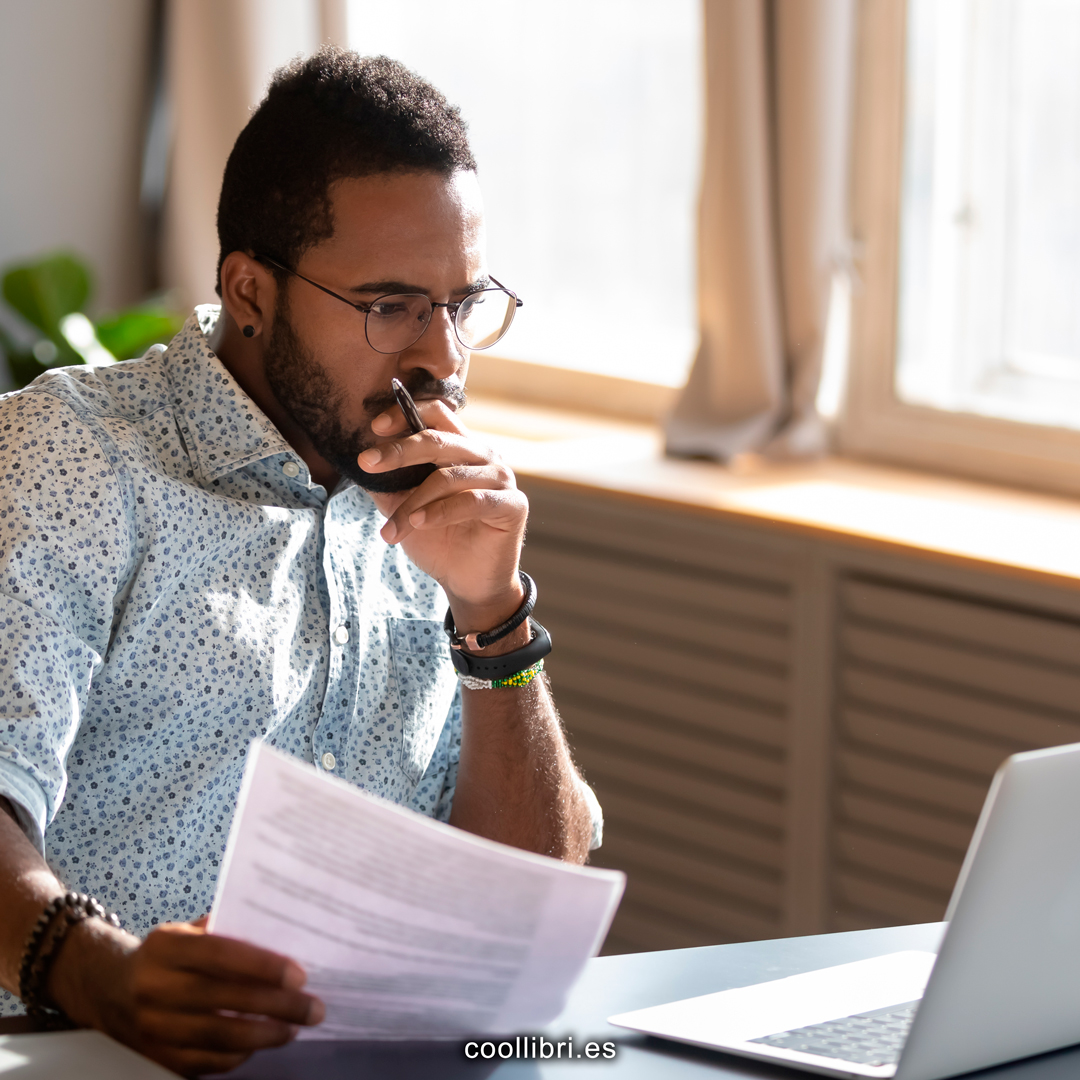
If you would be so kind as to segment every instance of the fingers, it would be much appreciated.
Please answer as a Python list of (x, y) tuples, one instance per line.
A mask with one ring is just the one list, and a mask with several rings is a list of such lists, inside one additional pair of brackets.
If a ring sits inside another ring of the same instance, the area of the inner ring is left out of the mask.
[(410, 516), (410, 523), (413, 528), (440, 528), (469, 522), (480, 521), (486, 525), (507, 532), (517, 531), (523, 523), (527, 513), (527, 502), (523, 494), (517, 491), (496, 491), (485, 489), (472, 489), (433, 503), (417, 511)]
[(306, 983), (306, 974), (301, 967), (287, 957), (233, 938), (211, 934), (189, 924), (166, 924), (149, 934), (143, 945), (143, 959), (166, 967), (198, 972), (214, 978), (232, 981), (253, 981), (295, 990)]
[(358, 456), (358, 464), (367, 472), (383, 472), (418, 464), (432, 463), (440, 467), (455, 464), (481, 465), (496, 461), (496, 453), (490, 448), (479, 445), (469, 436), (457, 432), (429, 429), (418, 434), (392, 440), (366, 450)]
[(299, 989), (307, 981), (303, 969), (288, 958), (234, 939), (207, 933), (201, 921), (160, 925), (140, 943), (110, 926), (76, 936), (87, 920), (73, 934), (63, 956), (72, 967), (73, 1001), (90, 1001), (93, 1008), (81, 1008), (79, 1022), (102, 1030), (184, 1076), (226, 1071), (236, 1067), (255, 1050), (281, 1045), (293, 1038), (299, 1026), (318, 1024), (326, 1014), (322, 1002)]
[(227, 1027), (238, 1018), (217, 1015), (221, 1012), (244, 1014), (244, 1025), (264, 1016), (269, 1026), (246, 1036), (241, 1030), (238, 1043), (214, 1049), (247, 1050), (250, 1038), (285, 1040), (295, 1025), (316, 1025), (326, 1015), (322, 1001), (299, 990), (306, 981), (304, 969), (288, 958), (235, 939), (206, 933), (186, 924), (168, 924), (152, 932), (136, 952), (130, 985), (141, 1029), (145, 1018), (163, 1014), (170, 1016), (214, 1017), (213, 1032)]
[(118, 1034), (148, 1055), (185, 1075), (230, 1070), (256, 1050), (282, 1045), (294, 1038), (299, 1026), (319, 1024), (326, 1014), (323, 1002), (299, 989), (307, 979), (301, 967), (286, 957), (231, 938), (206, 933), (204, 929), (192, 924), (167, 924), (153, 931), (131, 955), (130, 977), (126, 980), (126, 1017)]
[(459, 465), (441, 469), (431, 475), (400, 504), (389, 518), (381, 533), (386, 542), (399, 543), (415, 529), (441, 527), (471, 521), (478, 522), (503, 531), (515, 531), (523, 528), (528, 508), (527, 498), (517, 488), (512, 470), (500, 464), (489, 464), (479, 467)]
[(239, 982), (228, 982), (187, 971), (175, 971), (155, 966), (149, 966), (138, 974), (133, 988), (137, 1002), (150, 1009), (165, 1008), (191, 1013), (225, 1011), (253, 1016), (264, 1016), (289, 1025), (311, 1026), (320, 1023), (325, 1014), (325, 1008), (319, 999), (294, 989)]
[[(422, 420), (428, 428), (448, 431), (464, 434), (465, 430), (458, 420), (456, 413), (447, 406), (441, 399), (416, 401), (416, 405)], [(374, 418), (371, 425), (374, 432), (380, 436), (389, 436), (411, 431), (409, 424), (400, 408), (395, 405), (385, 412)]]

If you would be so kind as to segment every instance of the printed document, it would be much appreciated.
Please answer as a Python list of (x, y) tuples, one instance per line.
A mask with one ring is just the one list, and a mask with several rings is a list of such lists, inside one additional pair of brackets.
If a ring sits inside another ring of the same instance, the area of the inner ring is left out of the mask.
[(302, 1028), (300, 1038), (347, 1039), (432, 1039), (533, 1031), (560, 1013), (571, 985), (603, 941), (626, 883), (622, 872), (575, 866), (485, 840), (377, 798), (259, 742), (252, 744), (209, 923), (212, 932), (243, 939), (291, 957), (308, 971), (307, 989), (326, 1002), (327, 1019), (315, 1029)]

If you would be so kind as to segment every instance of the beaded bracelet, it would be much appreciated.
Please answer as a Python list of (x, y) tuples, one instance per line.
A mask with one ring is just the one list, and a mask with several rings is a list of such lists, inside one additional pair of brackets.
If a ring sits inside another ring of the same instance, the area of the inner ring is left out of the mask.
[(538, 675), (544, 670), (544, 660), (542, 659), (532, 665), (503, 679), (487, 680), (458, 673), (459, 680), (464, 687), (475, 690), (509, 688), (517, 688), (526, 686)]
[(76, 924), (89, 918), (100, 918), (116, 928), (121, 925), (116, 913), (108, 913), (95, 897), (69, 892), (50, 902), (39, 917), (32, 931), (20, 966), (19, 993), (29, 1016), (41, 1020), (67, 1019), (48, 997), (47, 984), (52, 965), (69, 930)]

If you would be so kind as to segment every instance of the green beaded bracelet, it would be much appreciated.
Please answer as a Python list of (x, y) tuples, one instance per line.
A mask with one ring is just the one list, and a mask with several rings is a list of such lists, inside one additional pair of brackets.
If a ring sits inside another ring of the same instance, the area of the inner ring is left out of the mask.
[(478, 690), (483, 689), (518, 688), (526, 686), (538, 675), (543, 671), (545, 660), (541, 659), (532, 665), (503, 679), (491, 680), (486, 680), (458, 673), (459, 680), (466, 688)]

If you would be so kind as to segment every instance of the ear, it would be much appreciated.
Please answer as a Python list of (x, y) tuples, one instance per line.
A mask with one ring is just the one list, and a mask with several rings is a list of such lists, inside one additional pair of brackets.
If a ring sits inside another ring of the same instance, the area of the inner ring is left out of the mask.
[(240, 251), (233, 251), (226, 256), (221, 267), (221, 290), (222, 304), (235, 323), (240, 327), (252, 326), (253, 330), (252, 337), (261, 335), (268, 327), (275, 308), (277, 285), (272, 272), (248, 254)]

